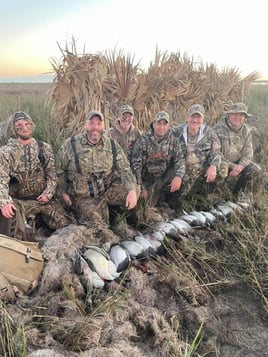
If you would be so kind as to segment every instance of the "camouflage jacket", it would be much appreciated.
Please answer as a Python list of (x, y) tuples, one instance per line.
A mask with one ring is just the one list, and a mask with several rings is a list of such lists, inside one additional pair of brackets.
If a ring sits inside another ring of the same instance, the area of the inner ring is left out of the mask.
[(177, 139), (170, 129), (164, 137), (165, 138), (159, 139), (155, 138), (152, 126), (150, 126), (148, 133), (140, 137), (136, 142), (133, 149), (131, 161), (131, 166), (135, 176), (139, 185), (142, 185), (144, 181), (154, 183), (160, 178), (163, 177), (170, 168), (174, 168), (174, 177), (177, 176), (183, 178), (185, 171), (185, 162), (182, 149)]
[(252, 140), (251, 129), (249, 125), (243, 124), (241, 128), (237, 130), (234, 129), (229, 125), (226, 117), (217, 123), (213, 128), (220, 140), (221, 144), (222, 158), (222, 163), (227, 164), (230, 169), (234, 168), (234, 164), (239, 164), (245, 167), (252, 161), (253, 155), (253, 144)]
[(92, 146), (88, 141), (85, 133), (79, 134), (67, 139), (60, 148), (57, 154), (56, 161), (56, 168), (59, 181), (59, 191), (67, 193), (72, 196), (77, 196), (94, 197), (99, 195), (106, 191), (113, 181), (113, 173), (115, 170), (119, 173), (123, 187), (128, 191), (137, 189), (136, 182), (128, 161), (122, 149), (118, 143), (114, 142), (114, 153), (113, 155), (112, 140), (104, 135), (98, 144)]
[(208, 126), (203, 124), (200, 129), (198, 137), (197, 142), (194, 147), (192, 162), (187, 157), (188, 153), (187, 146), (187, 122), (179, 126), (175, 126), (173, 129), (174, 135), (177, 136), (180, 143), (183, 149), (184, 154), (186, 162), (186, 167), (188, 170), (191, 165), (198, 165), (200, 168), (205, 169), (211, 165), (215, 165), (218, 169), (220, 167), (221, 159), (220, 149), (221, 147), (219, 139), (214, 131)]
[(0, 148), (0, 207), (2, 207), (8, 203), (11, 202), (14, 197), (10, 191), (10, 187), (18, 188), (17, 195), (22, 197), (31, 196), (36, 196), (42, 193), (51, 199), (55, 192), (57, 184), (57, 178), (56, 174), (53, 150), (49, 144), (42, 142), (42, 152), (40, 155), (40, 145), (33, 137), (29, 145), (22, 145), (14, 138), (10, 138), (5, 146)]
[(118, 118), (112, 122), (111, 128), (110, 128), (105, 131), (105, 135), (111, 138), (120, 144), (130, 163), (130, 161), (133, 147), (135, 142), (141, 135), (141, 131), (133, 125), (130, 128), (127, 133), (122, 131), (120, 127), (120, 124)]

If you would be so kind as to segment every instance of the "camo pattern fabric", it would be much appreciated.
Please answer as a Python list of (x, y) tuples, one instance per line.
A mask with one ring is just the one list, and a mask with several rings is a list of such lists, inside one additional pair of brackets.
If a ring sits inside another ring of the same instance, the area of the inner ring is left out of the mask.
[(119, 144), (122, 148), (130, 163), (132, 152), (133, 146), (136, 141), (141, 135), (141, 131), (133, 125), (129, 128), (128, 132), (126, 134), (120, 127), (120, 123), (118, 118), (112, 122), (111, 128), (110, 128), (105, 131), (105, 135), (108, 137), (112, 138), (114, 140), (119, 143)]
[(220, 154), (221, 147), (219, 139), (214, 131), (210, 127), (206, 125), (202, 125), (200, 129), (199, 135), (193, 148), (188, 156), (189, 152), (187, 147), (188, 143), (187, 132), (187, 123), (182, 124), (173, 128), (174, 135), (178, 137), (180, 143), (183, 149), (185, 160), (186, 158), (186, 172), (195, 168), (203, 169), (207, 169), (209, 166), (214, 165), (218, 168), (220, 167), (221, 159), (221, 152)]
[(129, 163), (122, 149), (119, 144), (115, 142), (115, 159), (113, 156), (111, 139), (103, 136), (99, 143), (95, 145), (89, 144), (85, 134), (79, 134), (73, 137), (73, 146), (70, 138), (66, 140), (59, 150), (56, 159), (56, 169), (59, 180), (59, 191), (68, 193), (72, 199), (77, 198), (96, 198), (103, 195), (111, 185), (114, 179), (113, 173), (116, 169), (121, 179), (121, 184), (126, 192), (137, 189), (135, 177), (131, 171)]
[(226, 172), (221, 169), (221, 155), (220, 151), (221, 147), (219, 139), (214, 131), (209, 126), (202, 124), (199, 133), (194, 141), (192, 143), (187, 133), (187, 123), (174, 127), (173, 130), (174, 134), (178, 139), (182, 147), (186, 163), (186, 172), (182, 184), (181, 193), (184, 194), (188, 193), (197, 182), (204, 184), (205, 180), (204, 177), (205, 173), (209, 166), (215, 165), (217, 169), (217, 176), (220, 177), (226, 176)]
[(13, 200), (16, 207), (20, 207), (22, 208), (28, 224), (35, 230), (35, 219), (37, 215), (40, 215), (45, 224), (52, 230), (55, 230), (67, 226), (70, 222), (69, 218), (68, 218), (67, 214), (61, 205), (56, 199), (52, 198), (49, 202), (45, 204), (39, 202), (35, 200)]
[[(32, 138), (30, 144), (26, 145), (22, 145), (14, 138), (10, 138), (7, 144), (0, 149), (0, 209), (8, 203), (13, 202), (16, 206), (16, 202), (23, 206), (27, 220), (33, 220), (37, 214), (41, 214), (51, 230), (58, 228), (68, 224), (64, 209), (53, 197), (57, 184), (57, 179), (55, 167), (54, 156), (51, 146), (46, 143), (42, 143), (42, 163), (40, 160), (40, 148), (36, 140)], [(45, 204), (34, 200), (42, 193), (48, 196), (49, 202)]]
[(113, 183), (104, 195), (94, 198), (84, 198), (78, 197), (74, 198), (74, 205), (76, 212), (77, 216), (78, 224), (85, 225), (91, 227), (97, 226), (104, 228), (109, 226), (109, 211), (107, 203), (111, 205), (117, 205), (122, 207), (124, 206), (127, 194), (127, 191), (122, 188), (122, 185), (115, 183)]
[(229, 170), (230, 170), (237, 164), (241, 165), (245, 167), (249, 165), (253, 158), (253, 145), (251, 131), (251, 127), (244, 123), (237, 131), (228, 123), (228, 119), (229, 118), (225, 117), (214, 126), (213, 128), (219, 138), (221, 143), (222, 159), (223, 164), (227, 165)]
[(171, 168), (173, 171), (172, 178), (169, 174), (168, 184), (176, 176), (183, 177), (185, 173), (185, 163), (182, 148), (178, 141), (170, 129), (165, 136), (159, 140), (154, 136), (152, 126), (151, 126), (147, 134), (140, 137), (135, 144), (133, 150), (131, 162), (131, 166), (137, 181), (138, 185), (145, 186), (146, 189), (160, 180), (165, 181), (165, 177)]
[(18, 195), (18, 198), (23, 198), (26, 196), (34, 196), (43, 193), (50, 199), (52, 198), (55, 192), (57, 181), (53, 151), (50, 145), (46, 143), (43, 143), (42, 153), (44, 162), (40, 163), (39, 150), (39, 146), (36, 140), (33, 137), (29, 145), (22, 145), (16, 140), (18, 139), (10, 138), (7, 144), (0, 149), (0, 207), (4, 207), (8, 202), (12, 202), (12, 198), (9, 193), (9, 186), (12, 182), (14, 186), (18, 185), (18, 189), (14, 188)]

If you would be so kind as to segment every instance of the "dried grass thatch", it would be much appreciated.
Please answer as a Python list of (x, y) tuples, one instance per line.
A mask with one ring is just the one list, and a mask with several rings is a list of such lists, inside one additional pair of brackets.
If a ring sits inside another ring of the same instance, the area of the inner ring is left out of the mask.
[(55, 74), (54, 85), (49, 94), (48, 100), (54, 104), (52, 111), (56, 127), (61, 130), (61, 135), (65, 137), (79, 132), (83, 126), (85, 113), (93, 109), (103, 111), (108, 128), (112, 119), (118, 116), (118, 108), (123, 103), (131, 104), (134, 108), (137, 126), (141, 129), (146, 130), (156, 112), (160, 110), (167, 110), (170, 114), (174, 123), (179, 123), (185, 121), (187, 109), (194, 103), (200, 103), (204, 105), (207, 111), (207, 120), (209, 124), (213, 124), (232, 101), (244, 101), (249, 93), (251, 83), (258, 78), (257, 73), (252, 73), (242, 79), (237, 69), (227, 68), (221, 71), (213, 64), (196, 63), (194, 59), (185, 54), (161, 52), (156, 48), (155, 57), (146, 70), (142, 69), (139, 62), (135, 62), (134, 56), (124, 54), (122, 50), (107, 51), (103, 54), (85, 54), (79, 55), (77, 51), (74, 40), (70, 50), (67, 46), (63, 50), (59, 45), (62, 55), (61, 62), (51, 61)]

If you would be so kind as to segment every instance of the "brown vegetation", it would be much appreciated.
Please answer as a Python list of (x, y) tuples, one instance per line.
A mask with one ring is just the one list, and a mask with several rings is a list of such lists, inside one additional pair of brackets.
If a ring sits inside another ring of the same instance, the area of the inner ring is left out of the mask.
[(188, 107), (194, 103), (200, 103), (204, 105), (207, 112), (206, 116), (208, 123), (213, 123), (222, 113), (231, 102), (245, 100), (249, 92), (251, 83), (257, 79), (257, 74), (253, 73), (242, 79), (238, 70), (230, 69), (219, 71), (215, 65), (196, 64), (193, 58), (177, 53), (162, 53), (156, 50), (154, 59), (146, 70), (142, 69), (131, 55), (126, 55), (121, 51), (111, 51), (104, 54), (88, 54), (78, 55), (74, 42), (71, 49), (61, 49), (62, 59), (60, 63), (52, 62), (56, 75), (53, 86), (49, 94), (49, 101), (53, 103), (53, 114), (57, 127), (61, 128), (67, 136), (77, 133), (83, 125), (85, 113), (93, 109), (102, 111), (106, 119), (106, 125), (109, 126), (110, 121), (118, 116), (118, 110), (122, 103), (127, 103), (132, 105), (135, 111), (136, 123), (139, 128), (146, 129), (157, 111), (166, 109), (170, 114), (173, 122), (176, 123), (184, 121)]

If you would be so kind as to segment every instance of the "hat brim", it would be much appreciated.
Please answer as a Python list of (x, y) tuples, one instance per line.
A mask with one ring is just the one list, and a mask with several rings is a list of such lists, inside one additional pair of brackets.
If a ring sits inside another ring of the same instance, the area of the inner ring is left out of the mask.
[(191, 116), (192, 116), (196, 114), (200, 115), (200, 116), (204, 117), (204, 113), (197, 111), (194, 112), (188, 115)]
[(165, 118), (158, 118), (160, 119), (155, 119), (154, 122), (160, 122), (158, 121), (165, 120), (168, 124), (169, 122), (170, 121)]
[(122, 115), (126, 113), (130, 113), (128, 114), (134, 115), (134, 113), (129, 110), (128, 110), (121, 112), (121, 116)]
[(252, 117), (252, 114), (247, 113), (246, 111), (240, 111), (242, 110), (238, 111), (227, 111), (224, 113), (229, 114), (235, 114), (240, 113), (245, 114), (246, 117), (249, 118), (247, 117)]

